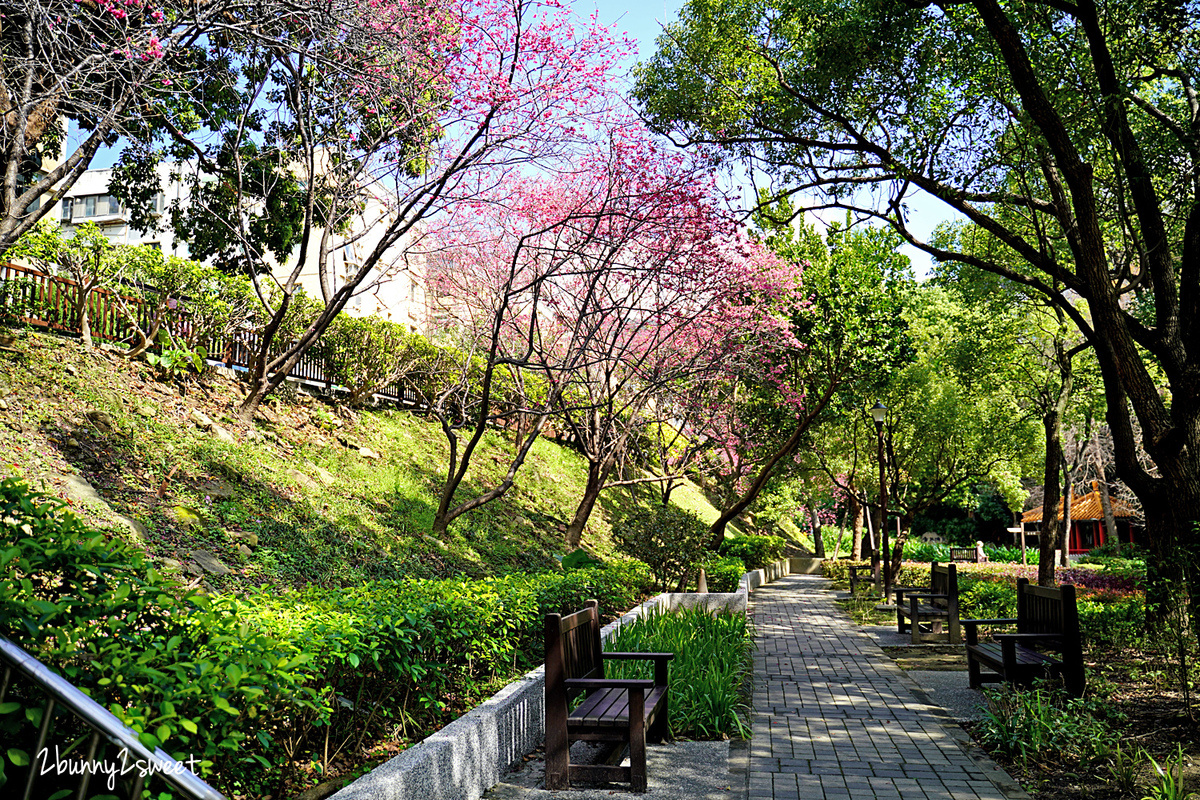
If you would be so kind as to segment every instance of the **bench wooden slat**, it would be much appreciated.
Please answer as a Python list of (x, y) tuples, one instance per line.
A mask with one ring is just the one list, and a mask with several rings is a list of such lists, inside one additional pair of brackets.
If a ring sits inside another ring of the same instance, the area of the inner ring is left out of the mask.
[[(628, 692), (618, 689), (599, 690), (588, 698), (569, 714), (569, 718), (572, 723), (603, 727), (627, 727), (629, 723)], [(645, 708), (652, 712), (666, 690), (665, 687), (656, 687), (647, 693), (644, 702)], [(652, 721), (647, 716), (647, 725)]]
[[(1017, 666), (1042, 668), (1048, 665), (1054, 665), (1061, 664), (1060, 660), (1044, 653), (1026, 648), (1017, 647), (1015, 651)], [(983, 643), (968, 647), (968, 651), (991, 666), (1003, 667), (1003, 659), (1002, 646), (998, 643)]]
[(615, 725), (623, 720), (623, 725), (628, 725), (628, 691), (617, 689), (607, 689), (595, 692), (569, 716), (569, 721), (597, 725), (608, 724)]

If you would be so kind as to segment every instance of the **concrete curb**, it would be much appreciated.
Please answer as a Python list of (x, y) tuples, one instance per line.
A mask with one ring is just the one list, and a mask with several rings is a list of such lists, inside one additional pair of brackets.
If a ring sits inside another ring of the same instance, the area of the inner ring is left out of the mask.
[[(519, 678), (463, 716), (334, 794), (332, 800), (475, 800), (499, 781), (503, 772), (539, 746), (544, 739), (544, 667), (540, 667)], [(790, 563), (786, 559), (744, 574), (735, 593), (686, 594), (672, 593), (659, 594), (601, 629), (605, 640), (621, 626), (646, 615), (667, 610), (696, 607), (710, 611), (727, 610), (746, 614), (749, 594), (759, 586), (790, 573)]]

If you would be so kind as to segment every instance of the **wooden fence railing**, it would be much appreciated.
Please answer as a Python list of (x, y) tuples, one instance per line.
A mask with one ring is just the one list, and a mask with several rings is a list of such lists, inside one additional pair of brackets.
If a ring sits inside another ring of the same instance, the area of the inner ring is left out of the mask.
[[(0, 263), (0, 317), (9, 317), (20, 323), (65, 334), (81, 334), (77, 281), (9, 263)], [(88, 300), (88, 317), (91, 334), (95, 339), (116, 343), (128, 343), (134, 340), (135, 330), (121, 308), (122, 302), (144, 331), (148, 329), (157, 303), (97, 287), (90, 294)], [(261, 337), (253, 330), (239, 330), (217, 335), (208, 345), (208, 362), (236, 369), (248, 369), (253, 356), (261, 346)], [(307, 351), (288, 372), (287, 377), (298, 379), (332, 394), (346, 389), (335, 383), (318, 357)], [(410, 405), (418, 404), (419, 398), (412, 389), (398, 382), (374, 393), (380, 398)], [(193, 330), (181, 305), (167, 317), (165, 323), (172, 335), (188, 339)]]

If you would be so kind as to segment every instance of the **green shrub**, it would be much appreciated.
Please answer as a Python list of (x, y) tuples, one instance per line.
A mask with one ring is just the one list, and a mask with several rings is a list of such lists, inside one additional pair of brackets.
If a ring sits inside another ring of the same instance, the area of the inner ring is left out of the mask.
[[(645, 616), (621, 627), (604, 645), (607, 651), (674, 652), (675, 656), (669, 666), (670, 706), (670, 730), (672, 736), (707, 739), (749, 735), (747, 720), (749, 708), (742, 690), (751, 667), (749, 655), (752, 645), (752, 635), (744, 615), (726, 612), (713, 615), (699, 609), (685, 609), (678, 612)], [(636, 662), (617, 662), (608, 674), (615, 678), (652, 678), (652, 663)]]
[(822, 576), (836, 583), (843, 585), (849, 585), (849, 567), (853, 565), (856, 566), (862, 566), (869, 565), (870, 562), (866, 560), (855, 561), (848, 559), (840, 559), (836, 560), (826, 559), (821, 562)]
[(1146, 636), (1145, 623), (1145, 604), (1143, 595), (1126, 595), (1128, 596), (1099, 599), (1084, 597), (1077, 600), (1077, 605), (1081, 635), (1089, 645), (1104, 648), (1119, 648), (1136, 645), (1142, 642)]
[[(1022, 560), (1022, 552), (1020, 546), (1010, 546), (990, 544), (985, 544), (985, 552), (992, 563), (1009, 563), (1020, 564)], [(1040, 561), (1040, 551), (1035, 547), (1027, 547), (1025, 553), (1025, 561), (1030, 565), (1037, 565)]]
[[(12, 477), (0, 482), (0, 541), (12, 543), (0, 555), (0, 632), (26, 647), (140, 733), (144, 745), (160, 746), (179, 759), (194, 754), (231, 786), (278, 764), (280, 756), (255, 737), (294, 714), (315, 711), (318, 706), (301, 643), (275, 639), (238, 625), (232, 600), (206, 597), (158, 574), (137, 550), (86, 527), (58, 501), (47, 498)], [(6, 726), (0, 734), (0, 747), (15, 766), (14, 750), (30, 736), (13, 723), (23, 705), (30, 726), (43, 702), (38, 696), (10, 693)]]
[[(0, 487), (0, 571), (0, 629), (135, 728), (148, 746), (160, 746), (177, 758), (202, 757), (210, 781), (225, 792), (264, 794), (278, 788), (296, 764), (316, 759), (324, 769), (340, 753), (386, 735), (416, 736), (444, 724), (451, 699), (466, 703), (483, 695), (489, 681), (516, 673), (541, 661), (542, 616), (549, 611), (572, 611), (594, 596), (609, 617), (635, 605), (649, 588), (649, 569), (638, 562), (619, 562), (561, 573), (507, 576), (488, 580), (380, 581), (346, 589), (252, 590), (241, 596), (205, 596), (157, 573), (138, 550), (86, 527), (58, 501), (51, 501), (10, 477)], [(19, 750), (43, 700), (14, 687), (0, 716), (0, 751), (16, 766), (30, 755)]]
[(987, 619), (1016, 618), (1017, 589), (1011, 583), (988, 580), (965, 581), (960, 575), (960, 616), (964, 618)]
[(669, 505), (657, 505), (652, 512), (631, 515), (618, 519), (612, 527), (613, 538), (622, 551), (649, 566), (663, 591), (667, 591), (672, 583), (695, 569), (705, 554), (704, 545), (709, 535), (708, 529), (694, 513)]
[[(903, 561), (893, 581), (894, 586), (916, 587), (929, 585), (930, 577), (930, 568), (928, 563), (923, 564)], [(854, 561), (846, 559), (828, 560), (821, 562), (822, 576), (842, 585), (849, 585), (849, 567), (853, 565), (862, 566), (869, 566), (869, 560)], [(859, 572), (861, 578), (865, 573)]]
[(935, 561), (947, 563), (950, 559), (949, 545), (910, 540), (905, 542), (903, 550), (903, 557), (907, 560), (927, 562)]
[(585, 550), (581, 548), (577, 548), (570, 553), (564, 556), (561, 560), (561, 564), (564, 569), (568, 571), (587, 567), (598, 566), (602, 564), (600, 560), (595, 558)]
[(428, 347), (414, 341), (422, 337), (408, 331), (404, 326), (375, 316), (355, 317), (343, 313), (335, 317), (315, 347), (316, 355), (320, 360), (327, 375), (349, 391), (348, 403), (353, 406), (362, 403), (373, 393), (386, 388), (415, 366)]
[(718, 549), (719, 555), (740, 559), (749, 570), (760, 569), (782, 558), (785, 541), (780, 536), (748, 534), (737, 537), (726, 537)]
[(713, 592), (736, 592), (741, 578), (747, 571), (747, 567), (740, 559), (733, 557), (712, 556), (700, 564), (706, 571), (708, 591)]
[(1136, 543), (1122, 543), (1118, 541), (1112, 541), (1091, 550), (1078, 561), (1085, 563), (1104, 563), (1100, 560), (1111, 558), (1144, 561), (1145, 554), (1142, 548)]

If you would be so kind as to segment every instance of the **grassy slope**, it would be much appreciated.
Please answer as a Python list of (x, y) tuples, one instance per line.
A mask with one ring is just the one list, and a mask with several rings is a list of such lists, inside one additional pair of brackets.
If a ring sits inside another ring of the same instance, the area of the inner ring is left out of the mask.
[[(33, 334), (21, 336), (12, 352), (0, 352), (0, 452), (20, 475), (51, 493), (67, 496), (64, 484), (72, 471), (87, 479), (113, 508), (146, 526), (146, 547), (158, 560), (174, 559), (189, 568), (192, 550), (209, 550), (234, 571), (225, 578), (206, 578), (219, 589), (247, 582), (345, 584), (373, 577), (478, 575), (549, 567), (564, 550), (561, 532), (583, 488), (585, 466), (578, 454), (547, 440), (537, 442), (510, 495), (456, 521), (446, 542), (427, 535), (448, 448), (439, 425), (400, 409), (348, 413), (307, 397), (274, 399), (251, 427), (235, 423), (229, 413), (241, 395), (235, 383), (218, 377), (187, 386), (183, 396), (174, 384), (156, 381), (149, 367), (103, 350), (88, 352), (69, 339)], [(603, 555), (611, 551), (607, 518), (614, 511), (653, 502), (652, 493), (609, 490), (590, 524), (583, 545)], [(469, 473), (470, 491), (492, 484), (506, 468), (512, 441), (496, 431), (487, 435)], [(231, 431), (238, 444), (224, 444), (191, 422), (194, 410), (201, 410)], [(675, 491), (674, 501), (712, 520), (716, 512), (693, 486)], [(339, 437), (381, 454), (377, 461), (339, 443)], [(83, 503), (79, 510), (94, 522), (105, 524), (104, 515)], [(239, 550), (247, 532), (259, 538), (248, 555)]]

